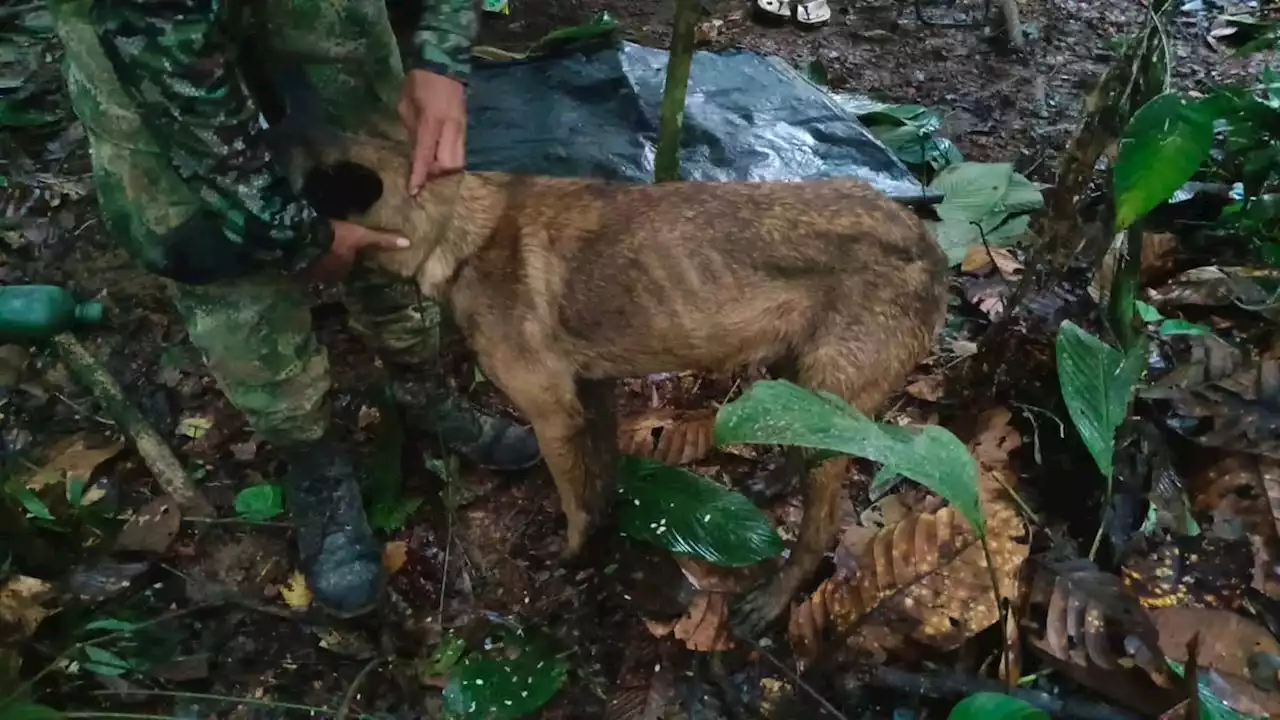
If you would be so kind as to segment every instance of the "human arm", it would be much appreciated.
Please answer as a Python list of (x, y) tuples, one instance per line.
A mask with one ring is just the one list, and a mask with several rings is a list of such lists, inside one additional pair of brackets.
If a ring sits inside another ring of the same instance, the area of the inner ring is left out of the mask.
[[(293, 273), (310, 265), (333, 245), (333, 227), (292, 190), (287, 180), (275, 167), (266, 145), (260, 113), (234, 60), (237, 52), (229, 32), (228, 4), (199, 0), (112, 0), (94, 4), (93, 20), (101, 45), (124, 89), (136, 105), (145, 123), (181, 178), (201, 201), (201, 210), (162, 239), (176, 258), (197, 257), (198, 262), (171, 262), (170, 275), (183, 283), (219, 280), (270, 267)], [(192, 245), (205, 243), (193, 256)]]
[(413, 59), (406, 77), (398, 110), (414, 144), (411, 171), (408, 181), (410, 193), (416, 194), (429, 176), (461, 170), (465, 163), (465, 144), (466, 122), (465, 87), (471, 72), (471, 49), (477, 30), (477, 15), (472, 0), (424, 0), (422, 13), (413, 36)]

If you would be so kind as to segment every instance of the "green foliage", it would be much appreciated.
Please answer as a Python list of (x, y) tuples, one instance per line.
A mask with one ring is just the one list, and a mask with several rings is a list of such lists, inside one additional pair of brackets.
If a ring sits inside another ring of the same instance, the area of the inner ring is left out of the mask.
[(928, 189), (943, 194), (944, 200), (935, 209), (941, 221), (933, 225), (936, 238), (953, 266), (960, 263), (969, 247), (985, 242), (994, 246), (1010, 245), (1028, 232), (1030, 225), (1029, 213), (1043, 209), (1044, 201), (1040, 190), (1026, 178), (1015, 171), (1010, 163), (979, 163), (965, 162), (946, 168), (930, 184)]
[(1116, 230), (1123, 230), (1166, 200), (1192, 177), (1210, 151), (1213, 141), (1213, 118), (1202, 105), (1188, 101), (1176, 93), (1163, 93), (1143, 105), (1130, 120), (1120, 141), (1114, 172), (1114, 186), (1116, 209)]
[(1137, 312), (1144, 323), (1156, 325), (1156, 332), (1163, 337), (1168, 337), (1178, 335), (1203, 335), (1211, 333), (1205, 326), (1180, 319), (1171, 319), (1164, 316), (1154, 307), (1142, 301), (1135, 301)]
[(13, 699), (0, 705), (0, 720), (62, 720), (65, 716), (62, 712), (27, 700)]
[[(1200, 705), (1200, 720), (1265, 720), (1265, 716), (1257, 716), (1241, 713), (1230, 707), (1213, 693), (1209, 679), (1204, 675), (1200, 675), (1197, 679), (1197, 692)], [(1185, 677), (1185, 664), (1169, 659), (1165, 659), (1169, 666), (1179, 677)]]
[(743, 566), (780, 555), (784, 546), (768, 518), (744, 496), (685, 469), (669, 467), (653, 461), (626, 456), (622, 461), (615, 516), (622, 534), (659, 545), (674, 553), (698, 558), (721, 566)]
[(568, 662), (553, 651), (549, 637), (530, 629), (515, 629), (503, 627), (500, 642), (486, 644), (485, 650), (470, 653), (454, 666), (443, 694), (445, 712), (448, 717), (461, 719), (508, 720), (532, 714), (550, 700), (559, 690), (567, 678)]
[(868, 130), (901, 160), (913, 168), (928, 168), (935, 171), (963, 162), (963, 157), (951, 141), (933, 136), (942, 124), (942, 117), (937, 111), (918, 105), (900, 105), (875, 103), (859, 112), (858, 118)]
[(366, 465), (366, 479), (362, 491), (371, 526), (376, 530), (384, 532), (393, 532), (401, 529), (424, 500), (420, 497), (406, 497), (403, 493), (402, 455), (404, 444), (404, 433), (399, 411), (388, 389), (384, 385), (376, 395), (375, 404), (379, 411), (379, 420), (373, 431), (373, 440)]
[(948, 720), (1050, 720), (1050, 715), (1022, 700), (1012, 696), (993, 692), (980, 692), (970, 696), (955, 705), (948, 716)]
[(283, 513), (283, 492), (279, 485), (272, 483), (267, 483), (244, 488), (235, 496), (234, 507), (239, 517), (250, 522), (263, 522), (271, 519)]
[(716, 444), (778, 444), (840, 453), (881, 463), (882, 467), (873, 486), (873, 492), (882, 491), (897, 474), (920, 483), (947, 500), (962, 514), (980, 537), (985, 537), (985, 525), (979, 502), (976, 464), (965, 446), (953, 434), (941, 427), (930, 425), (919, 431), (873, 422), (843, 400), (828, 393), (815, 393), (784, 380), (757, 381), (739, 398), (723, 406), (717, 414), (715, 432)]
[(1132, 391), (1145, 368), (1146, 348), (1142, 342), (1127, 355), (1105, 343), (1070, 321), (1064, 321), (1060, 326), (1056, 342), (1056, 355), (1060, 388), (1073, 423), (1102, 474), (1109, 480), (1112, 474), (1116, 431), (1126, 416)]

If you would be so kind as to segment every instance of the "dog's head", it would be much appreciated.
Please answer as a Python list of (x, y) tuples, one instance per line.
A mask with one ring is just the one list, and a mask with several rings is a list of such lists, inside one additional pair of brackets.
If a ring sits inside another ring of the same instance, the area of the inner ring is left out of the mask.
[(377, 126), (367, 136), (333, 132), (313, 133), (302, 139), (294, 139), (286, 154), (290, 177), (301, 194), (322, 218), (344, 220), (373, 229), (401, 234), (410, 240), (412, 246), (403, 250), (366, 252), (365, 261), (397, 277), (415, 278), (441, 236), (439, 231), (451, 212), (440, 192), (431, 192), (431, 183), (416, 197), (410, 196), (407, 189), (411, 160), (411, 146), (402, 127), (392, 123), (386, 127)]

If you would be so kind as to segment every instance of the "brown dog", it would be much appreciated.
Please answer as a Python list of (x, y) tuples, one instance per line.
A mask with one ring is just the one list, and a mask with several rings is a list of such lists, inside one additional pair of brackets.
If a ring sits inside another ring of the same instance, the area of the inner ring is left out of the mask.
[[(321, 211), (371, 227), (402, 232), (415, 244), (408, 250), (381, 253), (367, 259), (390, 273), (415, 280), (423, 293), (448, 307), (485, 373), (530, 421), (557, 488), (567, 522), (567, 555), (577, 554), (613, 502), (617, 450), (610, 381), (665, 371), (725, 372), (762, 362), (804, 386), (835, 393), (866, 414), (874, 413), (929, 351), (945, 315), (947, 263), (918, 217), (867, 184), (849, 179), (791, 183), (675, 183), (652, 185), (487, 173), (462, 173), (431, 181), (415, 199), (405, 191), (409, 155), (404, 142), (346, 136), (312, 158), (355, 211), (333, 211), (333, 196), (316, 202)], [(808, 483), (799, 543), (777, 576), (747, 597), (734, 622), (743, 631), (757, 631), (780, 613), (835, 541), (841, 483), (849, 468), (849, 459), (835, 458), (814, 471)]]

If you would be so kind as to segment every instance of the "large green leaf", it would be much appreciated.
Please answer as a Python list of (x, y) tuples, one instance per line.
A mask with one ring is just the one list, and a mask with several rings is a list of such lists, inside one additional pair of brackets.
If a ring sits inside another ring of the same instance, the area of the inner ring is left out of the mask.
[(1116, 210), (1116, 231), (1123, 230), (1166, 200), (1189, 180), (1210, 152), (1213, 140), (1213, 117), (1198, 104), (1188, 101), (1176, 93), (1164, 93), (1147, 102), (1131, 119), (1119, 144), (1113, 179)]
[(1002, 693), (980, 692), (966, 698), (954, 706), (948, 716), (948, 720), (1050, 720), (1050, 715), (1022, 700)]
[(16, 699), (0, 705), (0, 720), (62, 720), (65, 716), (61, 711), (26, 700)]
[(935, 208), (941, 221), (932, 225), (935, 237), (953, 265), (961, 261), (969, 247), (984, 242), (997, 246), (1009, 245), (1029, 231), (1029, 213), (1044, 208), (1043, 196), (1035, 184), (1016, 172), (1010, 163), (987, 163), (963, 162), (944, 169), (929, 185), (930, 190), (943, 195), (943, 201)]
[(840, 398), (828, 393), (815, 393), (785, 380), (766, 380), (754, 383), (741, 397), (723, 406), (716, 416), (715, 436), (717, 445), (740, 444), (777, 444), (837, 452), (882, 463), (883, 467), (873, 486), (873, 490), (880, 490), (896, 475), (904, 476), (925, 486), (950, 502), (981, 536), (985, 534), (985, 526), (979, 503), (976, 465), (965, 446), (950, 432), (938, 426), (927, 426), (919, 431), (873, 422)]
[(1056, 341), (1056, 355), (1060, 388), (1073, 423), (1102, 474), (1110, 479), (1113, 468), (1115, 432), (1125, 417), (1133, 388), (1145, 369), (1146, 345), (1140, 342), (1128, 356), (1068, 320), (1061, 323)]
[(625, 456), (621, 465), (618, 501), (615, 514), (620, 529), (625, 535), (654, 543), (674, 553), (691, 556), (722, 566), (740, 566), (752, 564), (779, 555), (785, 547), (768, 518), (744, 496), (685, 469), (671, 467), (649, 460)]
[(454, 666), (443, 694), (445, 711), (449, 717), (490, 720), (511, 720), (532, 714), (552, 698), (566, 681), (568, 662), (556, 655), (548, 639), (541, 633), (530, 629), (518, 630), (504, 629), (502, 641), (492, 644), (486, 642), (486, 650), (470, 653)]
[(251, 486), (240, 491), (235, 497), (234, 506), (237, 513), (241, 518), (253, 522), (260, 522), (269, 520), (283, 513), (283, 492), (279, 485), (269, 483)]

